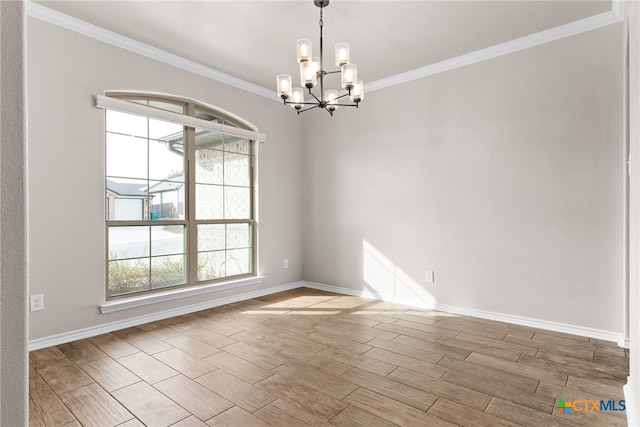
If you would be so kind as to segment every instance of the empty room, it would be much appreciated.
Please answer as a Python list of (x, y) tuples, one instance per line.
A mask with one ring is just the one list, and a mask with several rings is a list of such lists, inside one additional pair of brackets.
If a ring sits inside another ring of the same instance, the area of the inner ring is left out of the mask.
[(1, 1), (1, 156), (0, 425), (12, 426), (541, 426), (640, 425), (638, 335), (640, 331), (640, 152), (639, 112), (640, 4), (636, 1), (42, 1)]

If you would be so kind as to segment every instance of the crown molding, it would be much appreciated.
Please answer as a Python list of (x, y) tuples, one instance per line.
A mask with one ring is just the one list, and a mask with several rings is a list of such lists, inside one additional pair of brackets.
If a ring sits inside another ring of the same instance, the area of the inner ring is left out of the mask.
[[(623, 21), (624, 11), (624, 0), (612, 0), (612, 7), (610, 11), (483, 49), (419, 68), (374, 81), (365, 84), (365, 91), (369, 92), (401, 84), (511, 53), (593, 30)], [(275, 91), (227, 74), (193, 61), (94, 25), (27, 0), (26, 11), (28, 16), (53, 24), (104, 42), (182, 69), (269, 99), (280, 102)]]
[(617, 3), (622, 5), (623, 1), (613, 1), (614, 10), (610, 11), (550, 29), (519, 38), (483, 49), (395, 75), (365, 84), (365, 93), (405, 83), (464, 66), (476, 63), (547, 43), (593, 30), (623, 21), (622, 6), (615, 7)]
[(619, 18), (621, 22), (624, 18), (625, 0), (612, 0), (612, 13), (619, 17)]
[(208, 67), (196, 62), (108, 30), (27, 0), (26, 5), (27, 16), (35, 18), (121, 48), (211, 79), (269, 99), (277, 99), (276, 92), (255, 84)]

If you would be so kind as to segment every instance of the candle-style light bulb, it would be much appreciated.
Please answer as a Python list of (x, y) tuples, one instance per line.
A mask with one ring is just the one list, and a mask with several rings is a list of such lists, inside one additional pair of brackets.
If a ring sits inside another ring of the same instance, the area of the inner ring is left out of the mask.
[(297, 42), (297, 59), (299, 63), (305, 62), (311, 60), (312, 52), (312, 44), (311, 40), (307, 39), (298, 39)]
[(363, 100), (364, 96), (364, 84), (362, 79), (358, 79), (356, 84), (352, 90), (351, 91), (350, 97), (351, 101), (358, 103)]
[(290, 105), (294, 108), (299, 111), (302, 107), (302, 102), (304, 102), (304, 92), (302, 88), (298, 87), (294, 88), (293, 87), (291, 101), (292, 102), (294, 103)]
[(329, 89), (331, 90), (326, 90), (324, 94), (325, 101), (327, 104), (327, 108), (330, 112), (334, 112), (338, 107), (338, 102), (337, 97), (338, 95), (337, 90)]
[(277, 76), (277, 91), (279, 96), (284, 100), (288, 99), (291, 95), (291, 87), (292, 89), (291, 80), (291, 76), (286, 74), (281, 74)]
[(317, 83), (317, 73), (315, 64), (311, 61), (300, 62), (301, 85), (309, 89), (313, 88)]
[(335, 60), (336, 66), (340, 67), (345, 64), (349, 63), (350, 59), (350, 48), (349, 44), (344, 42), (340, 42), (335, 45)]
[(341, 79), (342, 87), (347, 90), (351, 90), (354, 86), (357, 80), (357, 66), (354, 64), (344, 64), (341, 68)]

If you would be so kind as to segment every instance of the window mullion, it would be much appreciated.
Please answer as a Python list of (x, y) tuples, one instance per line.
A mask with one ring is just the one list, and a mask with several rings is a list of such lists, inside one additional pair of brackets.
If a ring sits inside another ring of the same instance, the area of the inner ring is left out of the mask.
[[(188, 248), (187, 252), (188, 272), (188, 283), (193, 284), (197, 282), (197, 266), (198, 262), (197, 243), (197, 226), (195, 222), (196, 217), (195, 212), (196, 207), (195, 188), (195, 171), (196, 167), (195, 156), (196, 147), (195, 138), (195, 128), (189, 127), (185, 127), (185, 159), (186, 181), (186, 185), (188, 190), (186, 194), (188, 209), (186, 213), (187, 225), (187, 240)], [(186, 115), (195, 116), (195, 105), (189, 102), (186, 107)]]

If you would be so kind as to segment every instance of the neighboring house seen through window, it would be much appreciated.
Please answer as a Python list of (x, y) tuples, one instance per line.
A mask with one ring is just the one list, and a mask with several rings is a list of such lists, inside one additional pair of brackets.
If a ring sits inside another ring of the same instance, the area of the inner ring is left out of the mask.
[[(151, 114), (144, 116), (106, 109), (106, 192), (107, 270), (107, 299), (160, 290), (172, 287), (193, 285), (252, 275), (255, 271), (255, 231), (253, 201), (253, 141), (219, 132), (187, 126), (157, 119)], [(236, 127), (241, 127), (218, 111), (190, 101), (118, 94), (118, 98), (162, 110)]]

